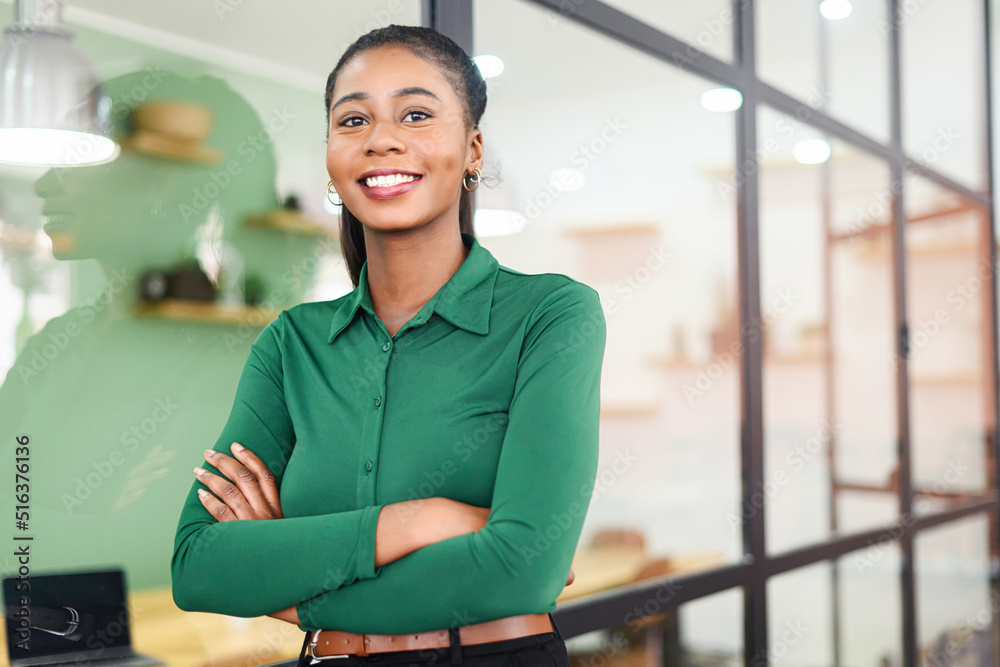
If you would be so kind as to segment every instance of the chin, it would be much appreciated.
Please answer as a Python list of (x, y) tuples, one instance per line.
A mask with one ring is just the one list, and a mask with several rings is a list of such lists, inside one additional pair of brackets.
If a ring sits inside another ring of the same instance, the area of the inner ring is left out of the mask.
[(56, 259), (76, 259), (80, 258), (77, 249), (76, 236), (69, 233), (45, 232), (52, 244), (52, 256)]
[(408, 207), (400, 208), (398, 212), (379, 211), (374, 215), (366, 217), (356, 216), (367, 227), (375, 231), (383, 232), (402, 231), (419, 228), (424, 224), (424, 218), (417, 216), (413, 216), (412, 208)]

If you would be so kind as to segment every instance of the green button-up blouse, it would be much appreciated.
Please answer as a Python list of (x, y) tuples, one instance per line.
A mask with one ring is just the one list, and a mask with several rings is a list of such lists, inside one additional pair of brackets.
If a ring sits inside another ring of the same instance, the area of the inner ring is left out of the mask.
[[(365, 262), (357, 289), (335, 300), (300, 304), (281, 312), (255, 339), (237, 387), (233, 408), (214, 449), (228, 454), (236, 441), (260, 456), (277, 478), (284, 519), (217, 522), (199, 502), (195, 480), (180, 515), (171, 566), (173, 598), (180, 609), (253, 617), (296, 605), (302, 628), (397, 634), (455, 627), (519, 614), (552, 612), (568, 574), (595, 483), (599, 444), (600, 381), (607, 327), (597, 291), (561, 273), (524, 274), (502, 266), (472, 235), (461, 234), (469, 253), (458, 270), (393, 337), (372, 309)], [(434, 543), (378, 568), (374, 566), (376, 524), (383, 505), (436, 495), (491, 509), (487, 524), (481, 530)], [(205, 460), (201, 467), (222, 474)]]

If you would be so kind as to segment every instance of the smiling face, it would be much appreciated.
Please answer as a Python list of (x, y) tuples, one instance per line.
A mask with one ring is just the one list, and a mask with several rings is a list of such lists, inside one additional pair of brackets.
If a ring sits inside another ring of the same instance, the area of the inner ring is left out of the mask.
[[(399, 231), (440, 225), (457, 227), (463, 175), (482, 165), (482, 131), (466, 128), (464, 105), (440, 69), (401, 46), (390, 46), (361, 52), (342, 68), (333, 91), (326, 162), (331, 181), (346, 207), (370, 230)], [(362, 178), (373, 174), (383, 174), (377, 183)]]

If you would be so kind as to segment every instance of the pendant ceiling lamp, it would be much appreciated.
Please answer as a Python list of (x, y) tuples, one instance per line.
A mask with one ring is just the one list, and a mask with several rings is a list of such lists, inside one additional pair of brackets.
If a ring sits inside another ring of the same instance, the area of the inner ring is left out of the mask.
[(71, 33), (61, 22), (62, 0), (14, 0), (15, 22), (6, 28), (0, 46), (0, 162), (22, 165), (51, 166), (72, 166), (107, 162), (116, 158), (121, 149), (111, 137), (111, 102), (86, 56), (71, 42)]

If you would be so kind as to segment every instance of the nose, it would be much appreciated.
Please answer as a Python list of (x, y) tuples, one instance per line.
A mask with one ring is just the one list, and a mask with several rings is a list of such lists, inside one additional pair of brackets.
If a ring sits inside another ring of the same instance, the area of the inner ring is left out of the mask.
[(390, 150), (405, 151), (405, 145), (399, 137), (393, 124), (392, 121), (376, 121), (372, 125), (368, 135), (365, 148), (367, 153), (374, 153), (379, 154), (384, 153)]
[(66, 168), (54, 167), (44, 173), (35, 183), (33, 187), (35, 194), (39, 197), (44, 198), (48, 198), (57, 194), (63, 191), (61, 185)]

